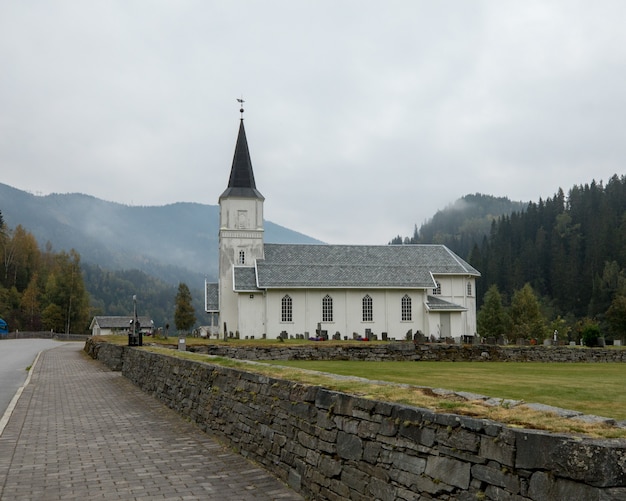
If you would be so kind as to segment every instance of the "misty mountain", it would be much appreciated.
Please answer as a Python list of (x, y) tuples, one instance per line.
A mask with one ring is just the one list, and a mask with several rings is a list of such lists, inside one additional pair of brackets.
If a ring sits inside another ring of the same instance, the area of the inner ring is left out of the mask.
[[(130, 206), (106, 201), (82, 194), (55, 194), (36, 196), (0, 183), (0, 210), (9, 229), (21, 225), (34, 235), (43, 249), (49, 243), (55, 251), (75, 249), (80, 254), (82, 262), (111, 270), (139, 270), (174, 286), (183, 281), (193, 288), (202, 288), (205, 279), (217, 281), (219, 206), (194, 203), (178, 203), (162, 206)], [(265, 225), (265, 241), (273, 243), (321, 243), (312, 238), (267, 221)]]
[(433, 243), (445, 245), (464, 259), (468, 257), (474, 245), (481, 245), (484, 238), (490, 234), (492, 224), (502, 216), (524, 211), (528, 207), (528, 202), (512, 201), (506, 197), (498, 197), (477, 193), (466, 195), (449, 205), (445, 209), (437, 211), (434, 216), (419, 227), (415, 226), (414, 234), (410, 237), (397, 236), (390, 242), (394, 244), (429, 244)]

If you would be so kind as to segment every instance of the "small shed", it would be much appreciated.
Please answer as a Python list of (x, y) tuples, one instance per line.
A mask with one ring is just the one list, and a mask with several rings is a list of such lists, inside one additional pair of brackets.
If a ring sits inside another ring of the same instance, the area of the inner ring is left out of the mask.
[[(90, 325), (90, 329), (93, 336), (102, 335), (127, 335), (132, 329), (132, 324), (133, 316), (95, 316)], [(138, 321), (140, 326), (140, 330), (143, 335), (152, 335), (154, 328), (154, 322), (147, 316), (139, 316)]]

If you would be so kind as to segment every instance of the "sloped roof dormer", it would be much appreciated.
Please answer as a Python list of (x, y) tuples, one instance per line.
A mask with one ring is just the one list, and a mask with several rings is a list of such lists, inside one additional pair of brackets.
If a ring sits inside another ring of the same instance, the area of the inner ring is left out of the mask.
[(228, 197), (254, 198), (264, 200), (263, 195), (257, 190), (254, 177), (243, 120), (241, 119), (229, 181), (227, 189), (221, 194), (220, 199)]

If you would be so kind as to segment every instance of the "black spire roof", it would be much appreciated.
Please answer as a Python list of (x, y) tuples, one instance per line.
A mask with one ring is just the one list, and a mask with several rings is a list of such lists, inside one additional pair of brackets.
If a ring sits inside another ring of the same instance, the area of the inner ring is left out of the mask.
[(256, 188), (254, 176), (245, 132), (243, 119), (241, 119), (228, 186), (226, 190), (221, 194), (220, 199), (227, 197), (233, 197), (256, 198), (264, 200), (263, 196)]

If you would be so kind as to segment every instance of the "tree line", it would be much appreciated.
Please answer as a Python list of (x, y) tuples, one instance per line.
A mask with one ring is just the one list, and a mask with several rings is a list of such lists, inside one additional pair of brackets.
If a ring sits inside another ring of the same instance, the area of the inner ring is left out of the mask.
[(193, 328), (197, 320), (195, 312), (200, 306), (201, 294), (197, 293), (194, 299), (186, 283), (180, 283), (177, 289), (138, 270), (110, 271), (95, 265), (81, 263), (81, 257), (75, 250), (54, 252), (49, 242), (42, 251), (33, 235), (20, 225), (13, 229), (7, 228), (0, 211), (0, 317), (7, 321), (11, 331), (51, 331), (63, 333), (87, 333), (93, 315), (123, 316), (132, 314), (132, 298), (139, 290), (140, 314), (150, 316), (157, 326), (169, 325), (169, 319), (172, 315), (177, 330), (187, 332)]
[(530, 331), (516, 333), (512, 326), (506, 329), (516, 337), (544, 336), (565, 331), (568, 339), (579, 340), (591, 331), (609, 338), (623, 339), (626, 329), (626, 177), (614, 175), (604, 186), (602, 182), (573, 186), (566, 197), (561, 188), (553, 197), (528, 204), (526, 210), (505, 215), (493, 222), (489, 235), (484, 237), (480, 244), (475, 244), (468, 261), (483, 273), (477, 288), (484, 301), (480, 309), (494, 305), (494, 298), (499, 295), (504, 306), (513, 307), (515, 296), (523, 290), (533, 295), (539, 304), (541, 316)]
[(54, 252), (49, 244), (41, 251), (35, 237), (20, 225), (13, 230), (7, 229), (0, 211), (0, 256), (2, 260), (0, 267), (0, 314), (8, 323), (11, 330), (22, 330), (33, 331), (50, 330), (63, 333), (84, 332), (89, 323), (89, 296), (86, 292), (82, 274), (79, 254), (73, 250), (69, 252)]
[(477, 282), (477, 296), (479, 300), (479, 334), (490, 336), (507, 334), (508, 339), (553, 337), (556, 331), (558, 338), (580, 341), (584, 334), (592, 331), (607, 338), (623, 339), (626, 333), (626, 177), (614, 175), (605, 183), (593, 181), (588, 184), (573, 186), (566, 195), (561, 188), (551, 197), (519, 206), (519, 202), (477, 194), (464, 197), (460, 206), (439, 213), (410, 237), (396, 237), (389, 243), (443, 243), (480, 271), (482, 275)]

